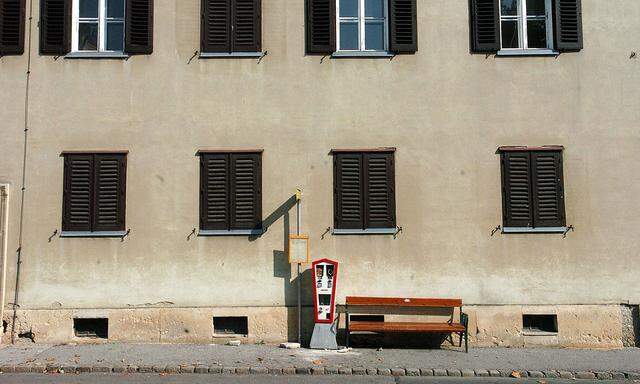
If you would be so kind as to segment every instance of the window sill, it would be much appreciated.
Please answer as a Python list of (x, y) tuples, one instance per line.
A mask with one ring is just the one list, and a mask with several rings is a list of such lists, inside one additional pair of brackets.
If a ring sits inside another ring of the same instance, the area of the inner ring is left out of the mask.
[(537, 228), (517, 227), (504, 227), (502, 233), (508, 234), (513, 233), (564, 233), (567, 231), (567, 227), (541, 227)]
[(523, 331), (523, 336), (536, 336), (557, 337), (559, 333), (555, 332), (541, 331), (530, 330), (526, 330), (528, 331)]
[(331, 58), (391, 58), (396, 55), (393, 53), (381, 51), (337, 51), (332, 54)]
[(230, 53), (214, 52), (203, 52), (199, 54), (199, 59), (220, 58), (259, 58), (264, 56), (264, 52), (234, 52)]
[(264, 234), (266, 231), (263, 229), (237, 229), (235, 230), (199, 230), (198, 235), (203, 237), (212, 236), (249, 236), (256, 235), (258, 236)]
[(551, 49), (513, 49), (511, 50), (501, 50), (497, 52), (497, 56), (502, 56), (506, 57), (513, 56), (555, 56), (559, 55), (559, 52)]
[(398, 232), (398, 228), (370, 228), (368, 229), (333, 229), (332, 232), (333, 235), (393, 235)]
[(120, 59), (122, 60), (130, 58), (126, 53), (114, 52), (72, 52), (64, 56), (65, 59)]
[(61, 238), (120, 238), (124, 237), (127, 233), (126, 231), (101, 231), (97, 232), (83, 231), (67, 231), (65, 232), (61, 232), (60, 235)]

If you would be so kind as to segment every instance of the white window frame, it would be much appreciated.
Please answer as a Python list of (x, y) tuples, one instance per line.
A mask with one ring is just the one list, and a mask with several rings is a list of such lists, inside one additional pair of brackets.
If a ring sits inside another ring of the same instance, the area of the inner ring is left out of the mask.
[[(358, 17), (340, 17), (340, 0), (336, 0), (336, 16), (337, 20), (336, 33), (336, 46), (338, 52), (388, 52), (389, 42), (389, 26), (388, 1), (383, 1), (383, 19), (365, 16), (365, 0), (358, 0), (359, 7), (358, 10)], [(382, 50), (378, 50), (366, 49), (365, 40), (365, 25), (368, 20), (375, 21), (382, 21), (384, 28), (384, 45)], [(340, 29), (341, 21), (357, 22), (359, 31), (359, 49), (355, 50), (348, 50), (340, 48)]]
[[(526, 0), (517, 0), (518, 4), (517, 6), (518, 14), (514, 16), (512, 15), (502, 15), (502, 0), (500, 0), (500, 4), (499, 8), (500, 14), (500, 50), (504, 52), (523, 51), (546, 51), (553, 50), (553, 29), (552, 6), (552, 0), (545, 0), (545, 17), (546, 34), (547, 48), (529, 48), (528, 45), (527, 20), (541, 20), (543, 16), (527, 16), (527, 9)], [(518, 25), (519, 41), (518, 41), (520, 48), (503, 48), (502, 21), (507, 21), (505, 20), (517, 21)]]
[[(98, 0), (98, 18), (79, 18), (79, 6), (80, 0), (73, 0), (72, 9), (72, 52), (111, 52), (120, 53), (124, 52), (126, 30), (125, 25), (126, 1), (122, 0), (124, 8), (123, 17), (119, 18), (107, 17), (106, 10), (107, 0)], [(98, 23), (98, 45), (97, 50), (91, 51), (78, 49), (79, 41), (79, 27), (82, 22), (87, 22)], [(123, 51), (106, 50), (106, 46), (107, 42), (106, 29), (107, 22), (121, 22), (123, 26)]]

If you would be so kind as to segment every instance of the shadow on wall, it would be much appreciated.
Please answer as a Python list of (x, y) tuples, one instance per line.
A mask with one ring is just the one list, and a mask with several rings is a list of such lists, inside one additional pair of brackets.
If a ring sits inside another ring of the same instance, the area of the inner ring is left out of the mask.
[[(291, 218), (290, 210), (296, 206), (296, 196), (292, 195), (269, 215), (263, 221), (263, 228), (265, 232), (282, 217), (283, 227), (283, 241), (282, 250), (273, 250), (273, 263), (274, 277), (282, 279), (283, 285), (285, 306), (287, 307), (287, 333), (288, 341), (297, 341), (298, 327), (298, 311), (297, 307), (298, 287), (299, 282), (301, 285), (301, 292), (302, 314), (301, 318), (302, 328), (302, 344), (308, 343), (310, 339), (313, 326), (313, 316), (312, 297), (311, 274), (309, 269), (303, 266), (300, 275), (293, 277), (292, 270), (294, 274), (296, 266), (289, 264), (288, 257), (288, 240), (290, 232)], [(250, 241), (256, 240), (259, 236), (251, 236)]]

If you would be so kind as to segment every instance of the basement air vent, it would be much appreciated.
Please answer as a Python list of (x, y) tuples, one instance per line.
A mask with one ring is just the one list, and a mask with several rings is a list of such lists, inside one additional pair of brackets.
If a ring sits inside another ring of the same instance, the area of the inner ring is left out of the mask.
[(240, 317), (213, 317), (214, 330), (214, 334), (222, 336), (225, 335), (248, 335), (248, 320), (246, 316)]
[(523, 314), (523, 332), (528, 333), (558, 333), (557, 319), (557, 315)]
[(108, 339), (108, 318), (74, 318), (74, 332), (76, 337), (89, 338), (97, 338)]

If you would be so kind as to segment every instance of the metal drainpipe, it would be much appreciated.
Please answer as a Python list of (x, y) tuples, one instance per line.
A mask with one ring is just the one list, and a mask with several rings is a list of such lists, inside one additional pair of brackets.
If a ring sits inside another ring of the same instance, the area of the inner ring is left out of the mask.
[(13, 309), (11, 328), (11, 341), (13, 345), (16, 340), (16, 333), (17, 309), (19, 306), (19, 282), (23, 241), (24, 207), (25, 201), (26, 179), (27, 153), (28, 144), (29, 110), (29, 99), (31, 64), (33, 17), (33, 0), (29, 0), (28, 34), (26, 79), (25, 90), (24, 115), (24, 126), (23, 135), (24, 139), (23, 152), (21, 196), (19, 226), (18, 247), (16, 254), (16, 276), (15, 281)]
[(2, 268), (0, 286), (0, 321), (4, 320), (4, 308), (6, 292), (6, 274), (7, 252), (8, 238), (7, 240), (8, 214), (8, 185), (2, 185), (0, 188), (0, 238), (2, 241), (0, 244), (0, 250), (2, 258)]

